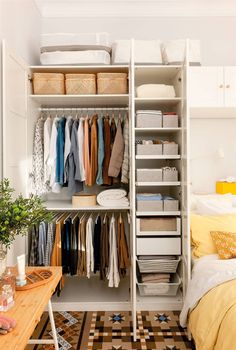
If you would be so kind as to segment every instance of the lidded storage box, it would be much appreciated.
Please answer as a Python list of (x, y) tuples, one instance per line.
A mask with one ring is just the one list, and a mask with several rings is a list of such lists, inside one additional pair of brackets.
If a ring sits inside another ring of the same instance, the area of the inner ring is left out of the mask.
[(43, 95), (58, 95), (65, 94), (64, 74), (60, 73), (34, 73), (33, 76), (33, 92), (34, 94)]
[(77, 95), (78, 95), (85, 94), (83, 95), (92, 94), (96, 94), (96, 75), (94, 74), (66, 74), (66, 94)]
[(137, 110), (136, 115), (136, 126), (140, 128), (152, 128), (150, 127), (161, 128), (162, 126), (162, 112), (157, 110)]
[(161, 182), (162, 180), (162, 169), (137, 169), (137, 173), (136, 178), (137, 178), (137, 182)]
[(162, 144), (137, 144), (137, 155), (162, 155)]
[(125, 94), (128, 92), (127, 73), (98, 73), (97, 76), (97, 90), (98, 94)]

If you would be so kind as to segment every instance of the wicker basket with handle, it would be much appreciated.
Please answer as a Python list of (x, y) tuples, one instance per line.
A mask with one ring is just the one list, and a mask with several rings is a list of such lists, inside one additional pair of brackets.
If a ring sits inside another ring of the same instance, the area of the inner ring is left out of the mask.
[(83, 95), (92, 94), (96, 94), (96, 75), (94, 74), (66, 74), (66, 94), (74, 95), (78, 95), (85, 94)]
[(127, 77), (127, 73), (98, 73), (97, 76), (97, 84), (98, 94), (126, 94), (128, 90)]
[(34, 73), (33, 76), (33, 90), (34, 94), (43, 95), (58, 95), (65, 94), (64, 74), (60, 73)]

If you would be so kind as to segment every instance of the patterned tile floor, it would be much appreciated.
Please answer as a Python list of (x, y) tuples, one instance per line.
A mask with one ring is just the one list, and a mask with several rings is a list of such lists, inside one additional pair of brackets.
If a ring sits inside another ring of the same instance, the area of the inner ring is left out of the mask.
[[(56, 326), (58, 334), (59, 350), (156, 350), (175, 350), (194, 349), (193, 343), (188, 341), (185, 330), (180, 327), (178, 319), (179, 312), (171, 312), (167, 311), (159, 312), (138, 312), (137, 317), (137, 341), (133, 343), (132, 324), (131, 312), (56, 312), (55, 315)], [(49, 338), (51, 333), (50, 326), (47, 313), (44, 313), (41, 321), (35, 331), (34, 337)], [(49, 345), (44, 346), (28, 346), (26, 350), (50, 350), (54, 347)]]

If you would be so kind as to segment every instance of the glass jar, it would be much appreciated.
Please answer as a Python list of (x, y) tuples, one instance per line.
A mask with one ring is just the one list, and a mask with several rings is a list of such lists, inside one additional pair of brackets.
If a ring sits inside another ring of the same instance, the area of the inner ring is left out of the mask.
[(2, 286), (5, 285), (10, 285), (12, 289), (13, 293), (13, 296), (15, 296), (15, 291), (16, 279), (15, 275), (14, 275), (9, 267), (5, 269), (5, 271), (3, 275), (2, 274), (1, 282)]
[(2, 289), (3, 305), (3, 311), (7, 311), (14, 305), (14, 301), (13, 292), (11, 286), (7, 284), (8, 285), (3, 285)]

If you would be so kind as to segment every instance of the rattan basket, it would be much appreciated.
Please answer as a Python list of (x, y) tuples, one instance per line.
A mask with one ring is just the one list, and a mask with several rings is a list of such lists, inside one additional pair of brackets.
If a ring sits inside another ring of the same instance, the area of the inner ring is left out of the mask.
[(79, 95), (84, 94), (82, 95), (92, 94), (96, 94), (96, 75), (94, 74), (66, 74), (66, 94), (75, 95)]
[(34, 73), (33, 76), (33, 92), (34, 94), (43, 95), (58, 95), (65, 94), (64, 74), (60, 73)]
[(127, 73), (98, 73), (97, 76), (97, 90), (98, 94), (125, 94), (128, 92)]

